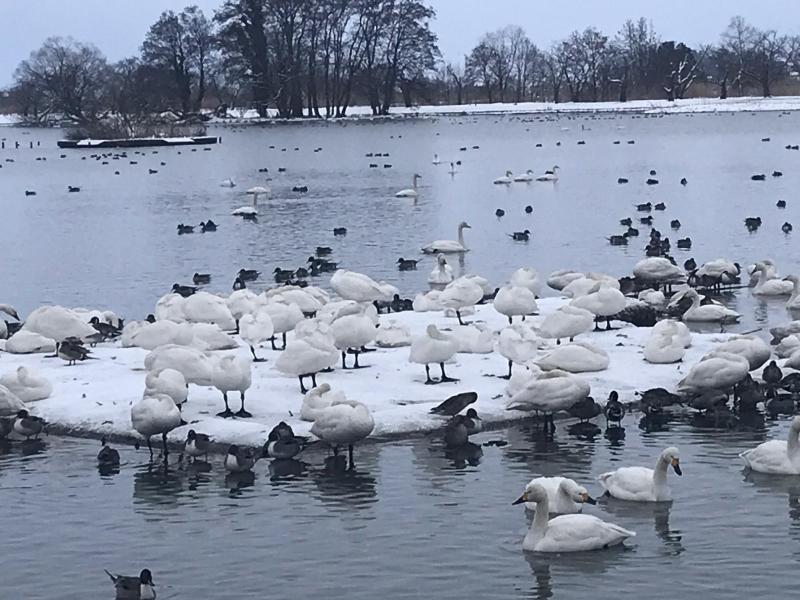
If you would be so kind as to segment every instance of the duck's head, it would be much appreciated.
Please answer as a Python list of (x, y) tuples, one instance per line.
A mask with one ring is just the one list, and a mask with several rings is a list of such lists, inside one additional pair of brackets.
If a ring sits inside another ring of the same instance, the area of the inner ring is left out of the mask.
[(467, 418), (475, 419), (479, 419), (480, 421), (480, 418), (477, 413), (477, 411), (473, 408), (471, 408), (467, 410), (466, 415)]
[(516, 505), (529, 502), (539, 503), (547, 498), (547, 493), (544, 487), (537, 483), (532, 483), (525, 487), (525, 490), (522, 495), (511, 504)]
[(192, 441), (196, 439), (196, 434), (195, 430), (191, 429), (187, 432), (187, 441)]
[(140, 579), (140, 584), (153, 586), (154, 585), (151, 572), (149, 569), (144, 569), (140, 572), (139, 581)]
[(145, 319), (146, 322), (151, 323), (155, 323), (156, 320), (154, 315), (149, 313)]
[(29, 415), (28, 411), (24, 409), (22, 409), (17, 412), (17, 418), (23, 419), (28, 417)]
[(230, 455), (234, 456), (238, 455), (239, 451), (239, 449), (238, 445), (233, 444), (229, 446), (227, 454)]
[(662, 452), (661, 456), (661, 460), (670, 464), (677, 475), (682, 475), (682, 471), (680, 465), (680, 461), (679, 452), (676, 447), (668, 447)]
[(609, 394), (608, 398), (608, 402), (618, 402), (619, 400), (619, 396), (617, 391), (616, 390), (612, 390)]
[(101, 446), (104, 446), (104, 448), (107, 444), (107, 440), (105, 436), (101, 437)]

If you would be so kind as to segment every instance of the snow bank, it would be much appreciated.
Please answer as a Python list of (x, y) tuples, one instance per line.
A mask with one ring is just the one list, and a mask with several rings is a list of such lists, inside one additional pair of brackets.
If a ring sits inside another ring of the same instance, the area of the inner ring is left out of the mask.
[[(480, 397), (474, 406), (487, 424), (526, 418), (528, 414), (506, 410), (504, 390), (507, 382), (494, 376), (506, 372), (507, 362), (498, 354), (459, 354), (447, 369), (449, 376), (461, 378), (460, 383), (425, 386), (424, 368), (408, 362), (409, 348), (382, 348), (361, 356), (361, 362), (370, 368), (318, 374), (318, 383), (326, 382), (352, 399), (364, 402), (372, 410), (376, 425), (373, 435), (382, 436), (428, 431), (439, 428), (445, 420), (429, 414), (430, 409), (450, 395), (466, 391), (476, 391)], [(53, 383), (53, 395), (32, 405), (30, 410), (61, 430), (78, 434), (110, 434), (122, 436), (136, 436), (130, 424), (130, 405), (142, 395), (145, 380), (144, 361), (147, 351), (139, 348), (125, 348), (109, 343), (100, 345), (92, 351), (96, 358), (68, 368), (62, 360), (41, 355), (5, 355), (3, 371), (23, 365), (34, 369)], [(308, 434), (311, 424), (300, 420), (301, 396), (297, 379), (283, 376), (273, 368), (279, 353), (269, 350), (267, 345), (259, 351), (268, 361), (253, 364), (253, 384), (247, 394), (247, 407), (254, 419), (224, 419), (214, 416), (223, 408), (221, 394), (215, 388), (192, 386), (182, 414), (192, 428), (210, 435), (218, 443), (262, 444), (272, 427), (283, 419), (300, 435)], [(717, 344), (728, 339), (729, 335), (695, 334), (682, 364), (654, 365), (643, 361), (643, 349), (651, 329), (624, 326), (619, 330), (585, 333), (576, 339), (589, 342), (608, 353), (611, 363), (607, 370), (582, 375), (591, 383), (593, 396), (602, 403), (611, 389), (619, 391), (622, 401), (634, 401), (633, 392), (653, 387), (673, 388), (699, 358)], [(440, 313), (403, 313), (380, 316), (382, 322), (393, 320), (419, 334), (430, 322), (445, 330), (457, 326), (456, 318), (446, 318)], [(484, 322), (494, 332), (508, 325), (506, 318), (487, 305), (478, 307), (472, 320)], [(543, 298), (539, 303), (541, 315), (549, 314), (567, 301), (557, 298)], [(172, 441), (183, 440), (189, 427), (183, 426), (169, 434)], [(249, 357), (249, 349), (243, 344), (235, 352)], [(553, 343), (547, 343), (540, 352), (540, 357), (553, 348)], [(238, 398), (232, 398), (232, 405), (238, 405)]]

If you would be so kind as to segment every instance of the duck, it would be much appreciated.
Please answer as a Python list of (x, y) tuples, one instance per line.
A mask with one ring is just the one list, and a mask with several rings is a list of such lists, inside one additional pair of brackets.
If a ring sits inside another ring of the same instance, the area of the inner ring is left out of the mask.
[(367, 406), (360, 402), (349, 400), (339, 400), (333, 402), (330, 406), (321, 410), (314, 421), (310, 429), (311, 433), (333, 449), (334, 455), (338, 454), (339, 446), (347, 445), (350, 468), (354, 467), (353, 452), (354, 444), (368, 437), (374, 429), (374, 420), (371, 412)]
[(160, 393), (149, 394), (134, 402), (131, 408), (131, 422), (134, 429), (145, 438), (152, 457), (151, 436), (160, 434), (162, 438), (163, 450), (165, 461), (168, 455), (167, 438), (168, 433), (181, 425), (181, 419), (180, 412), (170, 396)]
[(199, 224), (202, 233), (211, 232), (217, 232), (217, 225), (212, 219), (208, 219), (208, 220)]
[(21, 400), (26, 403), (43, 400), (49, 397), (52, 393), (53, 387), (49, 380), (35, 371), (31, 370), (24, 366), (19, 366), (15, 371), (3, 374), (0, 378), (0, 384), (15, 395)]
[(477, 303), (481, 301), (484, 295), (484, 289), (475, 281), (469, 277), (460, 277), (450, 283), (443, 289), (439, 299), (444, 308), (454, 310), (460, 326), (466, 324), (462, 321), (461, 312), (464, 309), (474, 307)]
[(39, 417), (30, 415), (27, 409), (21, 408), (16, 414), (13, 424), (13, 431), (19, 435), (24, 436), (27, 440), (31, 437), (38, 439), (39, 434), (44, 430), (45, 421)]
[[(424, 365), (426, 373), (426, 384), (435, 384), (447, 382), (457, 382), (458, 380), (447, 376), (445, 372), (444, 363), (451, 359), (456, 353), (458, 348), (457, 343), (449, 336), (443, 333), (433, 324), (429, 324), (424, 335), (414, 337), (411, 342), (409, 358), (410, 362)], [(440, 365), (442, 375), (440, 380), (431, 379), (428, 365), (436, 363)]]
[[(587, 489), (576, 482), (572, 479), (560, 476), (546, 477), (533, 478), (526, 488), (536, 485), (542, 486), (547, 493), (549, 514), (573, 514), (582, 512), (583, 503), (596, 504), (596, 500), (590, 496)], [(538, 508), (535, 501), (525, 502), (525, 508), (533, 512)]]
[(429, 413), (444, 416), (455, 416), (470, 405), (477, 401), (479, 395), (475, 392), (462, 392), (449, 397), (441, 403), (430, 409)]
[(529, 182), (533, 180), (534, 174), (533, 170), (529, 169), (524, 173), (514, 176), (513, 179), (514, 182)]
[(315, 389), (317, 387), (316, 374), (332, 367), (337, 362), (339, 354), (332, 341), (319, 334), (305, 338), (292, 340), (288, 344), (275, 363), (275, 369), (284, 374), (299, 378), (301, 393), (306, 394), (309, 390), (305, 387), (304, 378), (310, 378)]
[(747, 468), (753, 471), (774, 475), (800, 475), (800, 445), (797, 440), (800, 435), (800, 416), (795, 416), (792, 421), (788, 433), (787, 440), (770, 440), (762, 443), (752, 449), (743, 452), (739, 455)]
[(511, 171), (507, 170), (504, 176), (497, 177), (493, 180), (493, 184), (498, 185), (510, 185), (513, 181), (513, 175)]
[(255, 464), (256, 460), (252, 449), (248, 448), (241, 448), (235, 444), (229, 446), (224, 462), (224, 469), (230, 473), (243, 473), (251, 470)]
[(400, 257), (397, 262), (398, 270), (403, 271), (416, 270), (418, 261), (417, 260), (407, 259)]
[(401, 198), (410, 197), (414, 198), (418, 197), (417, 186), (418, 178), (419, 180), (422, 176), (416, 173), (412, 176), (412, 187), (398, 191), (395, 195), (396, 198)]
[(254, 362), (262, 362), (267, 359), (257, 357), (254, 347), (269, 340), (274, 340), (274, 326), (268, 310), (264, 307), (260, 307), (254, 314), (244, 314), (239, 321), (240, 338), (249, 346)]
[(565, 305), (545, 317), (543, 321), (539, 324), (538, 332), (543, 338), (552, 339), (556, 339), (557, 346), (561, 343), (561, 339), (568, 339), (572, 342), (574, 337), (591, 329), (594, 322), (594, 315), (587, 310), (570, 305)]
[(291, 427), (286, 423), (282, 421), (272, 429), (268, 435), (267, 440), (263, 448), (263, 456), (283, 460), (293, 459), (309, 445), (308, 438), (296, 435)]
[(207, 284), (211, 282), (211, 274), (205, 273), (199, 273), (195, 272), (192, 279), (195, 285), (202, 285)]
[(629, 467), (624, 467), (599, 475), (598, 480), (610, 496), (622, 500), (641, 502), (667, 502), (672, 500), (671, 490), (667, 485), (667, 469), (671, 466), (673, 470), (678, 476), (682, 475), (679, 453), (677, 447), (668, 447), (662, 451), (658, 458), (654, 469), (639, 466)]
[(459, 414), (454, 416), (445, 424), (444, 431), (444, 441), (446, 446), (451, 448), (465, 446), (468, 442), (469, 436), (478, 433), (482, 430), (482, 421), (474, 408), (469, 408), (464, 416)]
[(588, 382), (580, 377), (557, 369), (537, 375), (529, 380), (517, 391), (511, 396), (506, 405), (506, 409), (529, 412), (544, 413), (546, 418), (545, 423), (554, 431), (553, 415), (558, 411), (566, 410), (577, 402), (587, 397), (590, 392), (590, 386)]
[(334, 227), (333, 232), (334, 236), (346, 236), (347, 234), (347, 228), (345, 227)]
[(781, 226), (781, 230), (785, 233), (787, 234), (790, 233), (793, 229), (793, 228), (792, 224), (788, 222), (783, 222), (785, 223)]
[(526, 229), (520, 232), (513, 232), (507, 235), (515, 241), (525, 241), (525, 242), (529, 241), (531, 233), (530, 230)]
[(120, 463), (120, 457), (119, 452), (108, 445), (106, 437), (104, 435), (101, 439), (101, 449), (98, 454), (97, 457), (98, 466), (108, 468), (119, 467)]
[(149, 569), (143, 569), (138, 577), (120, 575), (111, 573), (107, 570), (104, 571), (109, 576), (115, 587), (115, 596), (116, 600), (156, 600), (156, 594), (151, 573)]
[(511, 285), (505, 285), (499, 289), (493, 301), (493, 306), (496, 311), (508, 318), (510, 325), (514, 316), (521, 316), (524, 321), (525, 317), (536, 313), (538, 309), (534, 293), (526, 287)]
[(184, 444), (184, 453), (193, 460), (196, 460), (199, 456), (204, 456), (206, 460), (211, 446), (211, 439), (207, 434), (201, 433), (197, 433), (194, 429), (190, 429), (187, 433), (186, 440)]
[(237, 272), (237, 277), (244, 282), (253, 281), (257, 280), (260, 275), (260, 272), (254, 269), (246, 269), (242, 268)]
[[(93, 358), (89, 349), (85, 347), (80, 339), (76, 338), (67, 338), (58, 345), (57, 356), (67, 362), (68, 366), (74, 366), (78, 361), (82, 361)], [(86, 339), (92, 339), (88, 335)]]
[(614, 423), (619, 426), (626, 413), (626, 408), (624, 404), (619, 401), (619, 396), (617, 390), (612, 390), (609, 394), (605, 407), (603, 408), (603, 412), (608, 424)]
[(184, 298), (187, 298), (197, 292), (198, 288), (196, 287), (174, 283), (171, 289), (173, 293), (178, 295)]
[(529, 530), (522, 543), (523, 550), (530, 552), (555, 553), (598, 550), (621, 544), (627, 539), (636, 535), (635, 532), (627, 530), (617, 525), (603, 521), (596, 516), (579, 514), (566, 514), (549, 519), (550, 504), (547, 490), (539, 482), (527, 485), (523, 494), (512, 504), (535, 503), (537, 508)]
[(560, 370), (570, 373), (595, 372), (607, 369), (609, 364), (609, 356), (605, 351), (585, 342), (573, 342), (557, 346), (543, 357), (535, 361), (536, 365), (544, 371)]
[(472, 227), (466, 222), (462, 221), (458, 227), (458, 241), (448, 240), (438, 240), (431, 243), (421, 249), (424, 254), (446, 253), (463, 253), (468, 251), (464, 242), (463, 229), (469, 229)]
[[(212, 374), (212, 385), (222, 393), (225, 406), (225, 410), (216, 415), (220, 417), (227, 418), (235, 416), (242, 418), (249, 418), (253, 415), (244, 409), (245, 399), (245, 393), (252, 383), (251, 361), (242, 357), (233, 355), (227, 355), (216, 360)], [(240, 391), (241, 409), (235, 413), (229, 409), (227, 395), (228, 391)]]
[(443, 286), (452, 282), (454, 278), (452, 268), (447, 263), (446, 257), (442, 254), (437, 254), (437, 264), (428, 276), (428, 283), (432, 285)]
[(543, 182), (549, 181), (554, 182), (558, 180), (557, 172), (560, 168), (557, 164), (550, 169), (551, 170), (546, 170), (544, 174), (536, 177), (536, 181)]

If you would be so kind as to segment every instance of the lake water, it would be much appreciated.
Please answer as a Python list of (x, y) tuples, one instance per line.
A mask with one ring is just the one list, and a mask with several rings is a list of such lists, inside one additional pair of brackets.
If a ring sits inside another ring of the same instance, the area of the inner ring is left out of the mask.
[[(418, 248), (435, 239), (454, 239), (458, 222), (465, 219), (474, 227), (465, 234), (470, 251), (460, 266), (500, 285), (517, 266), (531, 265), (544, 275), (560, 267), (600, 271), (622, 276), (642, 257), (648, 229), (628, 247), (611, 247), (605, 237), (624, 231), (617, 221), (627, 216), (638, 217), (634, 204), (664, 201), (668, 210), (654, 213), (656, 227), (671, 238), (690, 236), (695, 244), (691, 251), (672, 250), (679, 263), (693, 255), (699, 263), (722, 256), (747, 264), (763, 258), (776, 259), (781, 273), (798, 272), (800, 261), (792, 235), (782, 234), (781, 223), (800, 220), (800, 207), (793, 193), (800, 182), (800, 153), (784, 150), (786, 144), (799, 142), (798, 114), (763, 113), (706, 115), (533, 118), (491, 116), (393, 122), (348, 122), (215, 130), (224, 143), (205, 149), (171, 148), (104, 162), (87, 157), (97, 150), (58, 150), (58, 130), (1, 129), (7, 148), (0, 152), (0, 176), (0, 225), (2, 298), (26, 312), (44, 302), (110, 308), (129, 318), (141, 318), (175, 282), (190, 283), (194, 271), (213, 273), (210, 291), (230, 291), (235, 272), (243, 266), (265, 272), (261, 286), (272, 282), (268, 275), (276, 266), (293, 269), (302, 264), (318, 245), (331, 246), (338, 264), (396, 284), (406, 296), (423, 289), (434, 261), (425, 257), (416, 272), (398, 272), (397, 257), (421, 258)], [(744, 315), (743, 328), (786, 317), (782, 300), (753, 299), (747, 291), (727, 300)], [(556, 164), (561, 167), (558, 184), (537, 183), (496, 186), (490, 182), (506, 170), (542, 172)], [(231, 209), (248, 203), (247, 187), (269, 184), (273, 197), (262, 202), (258, 224), (230, 216)], [(217, 233), (177, 236), (177, 223), (197, 223), (210, 217), (220, 225)], [(393, 198), (396, 191), (409, 186), (414, 172), (421, 174), (419, 201)], [(759, 215), (764, 221), (759, 232), (748, 234), (743, 218)], [(530, 228), (530, 243), (514, 242), (505, 234)], [(644, 185), (650, 169), (656, 169), (660, 185)], [(668, 222), (676, 217), (684, 224), (679, 232), (670, 231)], [(348, 236), (333, 238), (334, 226), (348, 227)], [(752, 173), (768, 173), (767, 182), (751, 182)], [(450, 161), (461, 160), (456, 176), (448, 174)], [(219, 186), (228, 177), (239, 183), (234, 189)], [(307, 195), (290, 191), (295, 185), (308, 185)], [(778, 198), (788, 201), (785, 211), (774, 207)], [(390, 157), (368, 158), (365, 153), (389, 153)], [(68, 185), (81, 186), (81, 193), (67, 193)], [(617, 185), (618, 176), (630, 178), (628, 185)], [(495, 218), (497, 207), (506, 210), (506, 217)], [(783, 171), (783, 178), (769, 177), (773, 170)], [(435, 153), (444, 163), (431, 164)], [(27, 149), (32, 140), (42, 146)]]
[[(638, 415), (625, 418), (626, 436), (621, 440), (576, 438), (562, 422), (552, 442), (525, 425), (475, 436), (476, 443), (505, 438), (505, 447), (477, 446), (462, 455), (448, 454), (435, 437), (357, 447), (355, 472), (325, 470), (323, 453), (309, 452), (286, 478), (270, 477), (268, 463), (258, 462), (254, 481), (243, 484), (227, 479), (218, 458), (206, 469), (149, 467), (145, 452), (121, 447), (123, 466), (118, 475), (102, 476), (95, 469), (96, 441), (46, 438), (41, 452), (25, 457), (19, 443), (0, 459), (0, 488), (5, 508), (0, 514), (4, 546), (4, 590), (25, 599), (71, 600), (113, 597), (113, 589), (101, 569), (135, 573), (145, 566), (152, 569), (160, 598), (231, 599), (274, 597), (387, 598), (570, 598), (634, 596), (656, 598), (687, 597), (702, 593), (708, 600), (755, 593), (769, 598), (793, 594), (800, 559), (800, 479), (746, 475), (736, 454), (770, 436), (786, 436), (787, 422), (717, 431), (687, 415), (669, 424), (668, 431), (646, 433), (637, 426)], [(528, 522), (523, 507), (510, 505), (533, 475), (564, 474), (585, 483), (594, 496), (602, 491), (593, 478), (621, 465), (652, 464), (663, 446), (679, 445), (684, 477), (668, 476), (675, 499), (672, 505), (647, 505), (602, 499), (586, 511), (638, 532), (622, 549), (560, 556), (527, 555), (520, 548)]]

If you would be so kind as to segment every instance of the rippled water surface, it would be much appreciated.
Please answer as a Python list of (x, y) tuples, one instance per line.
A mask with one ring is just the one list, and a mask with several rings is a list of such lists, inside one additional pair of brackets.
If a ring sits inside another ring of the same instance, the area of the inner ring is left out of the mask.
[[(692, 255), (700, 262), (722, 256), (747, 264), (770, 256), (784, 274), (800, 270), (796, 243), (779, 228), (787, 220), (800, 227), (800, 202), (796, 201), (800, 155), (783, 147), (798, 140), (798, 114), (763, 113), (652, 117), (631, 116), (536, 119), (491, 116), (394, 122), (285, 125), (237, 130), (216, 128), (224, 143), (210, 149), (168, 148), (103, 163), (88, 156), (97, 150), (60, 150), (55, 147), (60, 131), (2, 128), (7, 150), (0, 151), (0, 178), (0, 224), (2, 299), (26, 311), (44, 302), (110, 308), (132, 319), (147, 313), (173, 282), (190, 283), (194, 271), (213, 273), (212, 290), (229, 291), (236, 270), (246, 266), (264, 271), (301, 266), (318, 245), (331, 246), (340, 265), (392, 282), (409, 296), (423, 288), (434, 261), (425, 257), (416, 272), (397, 272), (397, 257), (420, 258), (419, 248), (433, 239), (453, 239), (461, 219), (472, 223), (465, 237), (471, 251), (462, 259), (463, 268), (501, 284), (515, 268), (527, 264), (544, 273), (563, 267), (627, 274), (642, 256), (648, 229), (627, 248), (609, 246), (606, 237), (624, 230), (617, 221), (626, 216), (637, 218), (635, 203), (664, 201), (668, 210), (654, 213), (656, 227), (672, 238), (692, 236), (693, 251), (673, 250), (679, 263)], [(754, 300), (747, 291), (728, 300), (745, 315), (745, 327), (785, 316), (782, 301)], [(559, 182), (493, 186), (491, 181), (506, 170), (542, 172), (557, 163), (561, 168)], [(261, 202), (259, 223), (244, 222), (229, 213), (250, 200), (243, 190), (268, 183), (273, 198)], [(210, 217), (221, 226), (215, 234), (177, 236), (177, 223), (197, 223)], [(414, 172), (422, 174), (418, 202), (394, 198), (395, 191), (408, 187)], [(746, 216), (761, 216), (764, 224), (758, 232), (748, 235), (742, 222)], [(511, 241), (506, 233), (530, 228), (533, 238), (528, 244)], [(660, 185), (644, 185), (650, 169), (656, 169)], [(348, 227), (347, 237), (333, 238), (333, 226)], [(767, 182), (751, 182), (752, 173), (767, 173)], [(231, 190), (218, 184), (229, 177), (239, 184)], [(449, 161), (462, 160), (454, 176), (449, 175)], [(682, 221), (680, 232), (669, 231), (670, 219)], [(307, 195), (290, 191), (295, 185), (308, 185)], [(778, 198), (788, 201), (785, 211), (774, 207)], [(80, 193), (67, 193), (67, 185), (81, 186)], [(381, 152), (390, 157), (368, 158), (364, 154)], [(494, 217), (497, 207), (507, 211), (503, 219)], [(628, 185), (617, 185), (618, 176), (630, 178)], [(782, 170), (784, 177), (771, 178), (773, 170)], [(534, 209), (531, 216), (523, 212), (529, 203)], [(434, 153), (444, 162), (432, 165)]]
[[(739, 597), (747, 590), (769, 598), (793, 593), (800, 554), (800, 479), (746, 475), (736, 454), (768, 437), (786, 435), (786, 422), (716, 430), (688, 416), (670, 423), (667, 431), (644, 433), (633, 414), (625, 419), (626, 437), (614, 442), (604, 435), (579, 439), (561, 423), (552, 442), (525, 425), (475, 436), (476, 443), (503, 438), (510, 443), (502, 448), (478, 445), (453, 455), (434, 437), (357, 448), (355, 472), (324, 468), (324, 453), (313, 452), (281, 472), (260, 461), (253, 481), (226, 479), (219, 459), (206, 468), (148, 467), (144, 452), (121, 447), (123, 464), (120, 474), (102, 477), (94, 468), (97, 442), (46, 438), (37, 455), (17, 444), (0, 457), (0, 488), (5, 508), (0, 514), (4, 546), (4, 589), (27, 599), (71, 599), (113, 597), (113, 592), (101, 568), (134, 572), (147, 565), (153, 572), (160, 598), (348, 597), (353, 598), (569, 598), (634, 596), (672, 599), (702, 593), (705, 599)], [(594, 476), (621, 465), (652, 464), (662, 448), (672, 444), (680, 447), (684, 477), (668, 476), (675, 499), (671, 506), (628, 503), (604, 499), (586, 511), (638, 532), (622, 549), (572, 555), (525, 555), (520, 547), (528, 521), (523, 508), (511, 505), (532, 475), (564, 474), (586, 483), (593, 495), (601, 493)]]

